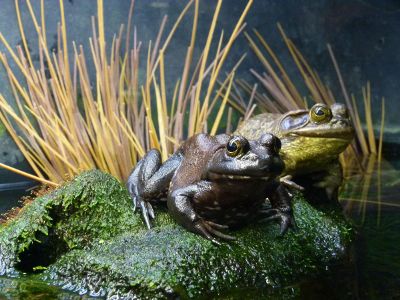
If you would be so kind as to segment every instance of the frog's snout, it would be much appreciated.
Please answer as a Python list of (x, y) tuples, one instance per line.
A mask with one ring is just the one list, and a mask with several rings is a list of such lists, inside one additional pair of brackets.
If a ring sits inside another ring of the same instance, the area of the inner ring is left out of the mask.
[(347, 127), (351, 127), (351, 125), (350, 120), (342, 117), (336, 117), (332, 120), (332, 124), (334, 127), (338, 127), (342, 128)]
[(272, 172), (275, 174), (281, 174), (283, 171), (285, 166), (283, 160), (279, 157), (275, 157), (271, 167)]
[(264, 161), (260, 161), (259, 168), (262, 173), (267, 174), (273, 174), (277, 175), (281, 173), (284, 169), (284, 163), (282, 159), (277, 155), (272, 155), (267, 157), (269, 159), (262, 160)]
[(280, 174), (284, 168), (284, 164), (283, 160), (279, 157), (279, 152), (281, 148), (281, 142), (279, 138), (274, 135), (270, 133), (265, 133), (260, 137), (258, 141), (264, 148), (266, 152), (264, 158), (265, 159), (260, 160), (260, 164), (259, 169), (265, 173)]
[(259, 143), (270, 150), (274, 154), (278, 154), (281, 148), (281, 142), (279, 138), (274, 135), (270, 133), (264, 133), (259, 139)]

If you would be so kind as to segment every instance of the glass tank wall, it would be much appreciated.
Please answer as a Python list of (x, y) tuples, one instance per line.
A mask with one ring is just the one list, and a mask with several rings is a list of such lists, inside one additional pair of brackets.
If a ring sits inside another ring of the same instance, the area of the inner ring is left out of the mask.
[[(400, 2), (393, 0), (325, 0), (321, 1), (303, 0), (278, 1), (274, 0), (256, 0), (246, 18), (246, 26), (244, 30), (251, 35), (254, 28), (261, 34), (279, 57), (286, 71), (302, 95), (309, 99), (310, 94), (278, 30), (277, 23), (281, 24), (286, 34), (294, 43), (310, 64), (318, 73), (322, 81), (327, 84), (338, 102), (344, 102), (341, 86), (327, 48), (327, 43), (332, 47), (348, 91), (353, 94), (363, 119), (363, 88), (370, 82), (373, 127), (378, 138), (380, 130), (382, 97), (385, 99), (385, 124), (383, 154), (391, 171), (384, 174), (384, 190), (374, 185), (377, 181), (375, 172), (371, 174), (372, 200), (379, 189), (383, 206), (356, 206), (351, 209), (343, 203), (357, 224), (365, 224), (357, 244), (357, 268), (364, 275), (354, 274), (354, 270), (345, 270), (322, 280), (317, 284), (313, 281), (300, 284), (305, 297), (319, 297), (336, 282), (344, 294), (334, 292), (333, 298), (368, 297), (378, 299), (400, 296), (394, 287), (399, 286), (399, 262), (393, 246), (400, 243), (399, 201), (392, 196), (400, 192), (398, 179), (400, 132), (399, 110), (400, 46)], [(144, 42), (142, 51), (146, 53), (149, 40), (155, 41), (164, 16), (167, 15), (165, 33), (169, 32), (185, 5), (187, 1), (171, 0), (136, 0), (132, 25), (137, 27), (137, 39)], [(84, 47), (86, 54), (90, 52), (89, 38), (92, 34), (92, 16), (97, 14), (96, 0), (79, 1), (69, 0), (64, 2), (70, 58), (74, 56), (72, 42)], [(190, 39), (193, 12), (189, 12), (180, 25), (166, 53), (166, 77), (174, 83), (182, 73), (182, 65)], [(242, 34), (231, 49), (223, 71), (229, 71), (245, 52), (246, 56), (234, 76), (253, 84), (258, 81), (250, 69), (262, 74), (265, 70)], [(18, 204), (19, 197), (29, 188), (35, 185), (33, 181), (0, 168), (0, 213)], [(14, 1), (0, 0), (0, 31), (13, 49), (22, 43)], [(120, 30), (121, 23), (127, 24), (130, 1), (104, 1), (104, 11), (106, 40), (111, 42), (114, 34)], [(14, 142), (0, 122), (0, 162), (28, 172), (32, 171)], [(247, 2), (240, 0), (225, 0), (221, 10), (216, 32), (225, 31), (228, 37)], [(198, 57), (206, 40), (215, 7), (216, 1), (205, 0), (200, 2), (198, 35), (194, 55)], [(60, 20), (59, 1), (45, 0), (47, 41), (51, 50), (57, 54), (57, 24)], [(24, 22), (29, 50), (34, 64), (39, 64), (38, 41), (36, 32), (25, 1), (20, 1), (21, 18)], [(16, 103), (4, 68), (0, 67), (0, 93), (15, 107)], [(40, 1), (32, 1), (33, 11), (40, 16)], [(5, 54), (12, 69), (17, 68), (10, 55)], [(168, 96), (174, 93), (174, 84), (166, 86)], [(144, 59), (139, 77), (143, 79), (145, 72)], [(0, 42), (0, 52), (7, 53), (6, 46)], [(217, 38), (211, 48), (216, 50)], [(257, 91), (263, 93), (260, 83)], [(90, 67), (91, 77), (95, 69)], [(354, 287), (359, 279), (359, 287)]]

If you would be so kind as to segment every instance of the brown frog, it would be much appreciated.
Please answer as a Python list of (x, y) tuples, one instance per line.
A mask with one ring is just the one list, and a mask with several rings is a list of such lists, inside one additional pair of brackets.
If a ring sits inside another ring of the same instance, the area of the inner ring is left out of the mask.
[[(150, 228), (150, 218), (154, 218), (154, 212), (151, 203), (166, 197), (168, 210), (177, 222), (187, 229), (217, 243), (217, 238), (229, 240), (234, 238), (220, 231), (224, 229), (239, 227), (254, 219), (260, 212), (264, 213), (265, 220), (276, 220), (280, 222), (282, 235), (291, 226), (295, 225), (291, 208), (291, 197), (285, 187), (277, 178), (284, 168), (284, 164), (279, 155), (281, 144), (279, 139), (271, 134), (263, 134), (256, 140), (248, 140), (241, 136), (229, 136), (224, 134), (213, 136), (205, 134), (198, 134), (185, 141), (177, 151), (166, 161), (162, 164), (159, 150), (150, 150), (137, 165), (128, 179), (127, 185), (135, 206), (140, 208), (148, 228)], [(270, 200), (272, 207), (266, 210), (262, 210), (267, 196)]]

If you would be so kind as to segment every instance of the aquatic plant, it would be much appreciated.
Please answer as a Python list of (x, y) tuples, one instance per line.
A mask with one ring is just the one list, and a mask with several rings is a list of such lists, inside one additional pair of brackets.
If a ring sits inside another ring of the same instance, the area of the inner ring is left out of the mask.
[[(216, 132), (221, 122), (232, 85), (235, 70), (242, 58), (226, 77), (220, 87), (216, 89), (216, 83), (231, 47), (244, 25), (244, 19), (253, 1), (249, 0), (228, 39), (221, 31), (216, 49), (211, 49), (222, 0), (217, 1), (206, 42), (197, 61), (194, 57), (199, 11), (199, 0), (192, 0), (187, 3), (167, 36), (163, 40), (166, 18), (162, 19), (159, 32), (154, 42), (149, 40), (146, 57), (142, 55), (143, 44), (137, 40), (136, 28), (131, 30), (134, 2), (131, 2), (125, 38), (123, 25), (111, 43), (106, 41), (104, 30), (103, 1), (97, 0), (97, 19), (92, 18), (92, 28), (93, 36), (89, 39), (91, 60), (86, 59), (87, 54), (81, 46), (71, 43), (75, 54), (69, 58), (68, 49), (71, 45), (67, 36), (63, 1), (60, 0), (60, 14), (61, 22), (58, 27), (58, 37), (57, 52), (51, 52), (46, 39), (45, 7), (42, 0), (40, 18), (35, 15), (30, 0), (26, 2), (37, 34), (40, 60), (38, 67), (33, 63), (29, 52), (18, 0), (16, 0), (16, 9), (22, 44), (14, 51), (0, 32), (0, 40), (24, 77), (24, 83), (17, 78), (16, 73), (9, 65), (7, 56), (1, 52), (0, 60), (5, 67), (16, 102), (17, 110), (0, 94), (0, 119), (36, 174), (25, 174), (37, 180), (54, 186), (84, 170), (98, 168), (115, 176), (121, 180), (125, 180), (138, 159), (151, 148), (159, 149), (164, 160), (186, 136), (203, 131)], [(165, 78), (165, 54), (178, 27), (190, 8), (194, 9), (190, 42), (183, 65), (180, 79), (174, 84), (173, 95), (167, 95), (168, 86), (174, 83)], [(139, 63), (143, 59), (146, 63), (143, 83), (139, 79)], [(92, 61), (96, 79), (92, 80), (88, 68)], [(222, 88), (227, 90), (225, 94), (221, 94)], [(221, 105), (215, 105), (222, 98)], [(10, 170), (14, 168), (2, 165)], [(133, 46), (131, 39), (133, 33)]]
[[(290, 77), (276, 53), (257, 30), (252, 30), (261, 46), (260, 48), (250, 34), (244, 33), (251, 48), (266, 71), (262, 75), (253, 69), (250, 70), (266, 92), (257, 92), (257, 85), (253, 86), (246, 81), (241, 79), (236, 80), (237, 85), (250, 96), (250, 105), (243, 101), (238, 93), (232, 94), (229, 99), (233, 107), (243, 114), (246, 120), (255, 109), (254, 100), (258, 105), (259, 109), (264, 112), (283, 113), (292, 110), (307, 108), (310, 103), (323, 103), (330, 105), (336, 102), (336, 98), (328, 86), (323, 82), (315, 69), (311, 67), (305, 58), (293, 42), (286, 34), (279, 23), (278, 28), (280, 33), (309, 93), (309, 97), (303, 96)], [(376, 155), (379, 162), (382, 157), (382, 153), (384, 121), (384, 99), (382, 99), (380, 132), (378, 146), (375, 141), (374, 125), (372, 120), (371, 89), (369, 81), (362, 89), (364, 117), (366, 125), (366, 133), (364, 132), (360, 114), (354, 95), (349, 95), (331, 46), (327, 45), (328, 50), (337, 74), (342, 91), (342, 95), (348, 108), (356, 133), (355, 140), (341, 157), (342, 163), (349, 169), (355, 168), (371, 171), (369, 165), (360, 161), (359, 156)]]

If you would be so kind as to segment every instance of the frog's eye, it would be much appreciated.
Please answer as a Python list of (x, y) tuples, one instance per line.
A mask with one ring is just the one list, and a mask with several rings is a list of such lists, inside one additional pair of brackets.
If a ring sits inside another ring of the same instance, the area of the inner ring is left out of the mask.
[(237, 136), (233, 136), (227, 144), (226, 147), (228, 156), (235, 157), (244, 153), (248, 144), (247, 140), (245, 138)]
[(330, 120), (332, 117), (332, 113), (330, 109), (326, 106), (322, 104), (317, 104), (313, 106), (310, 111), (310, 118), (313, 122), (318, 123), (326, 122)]

